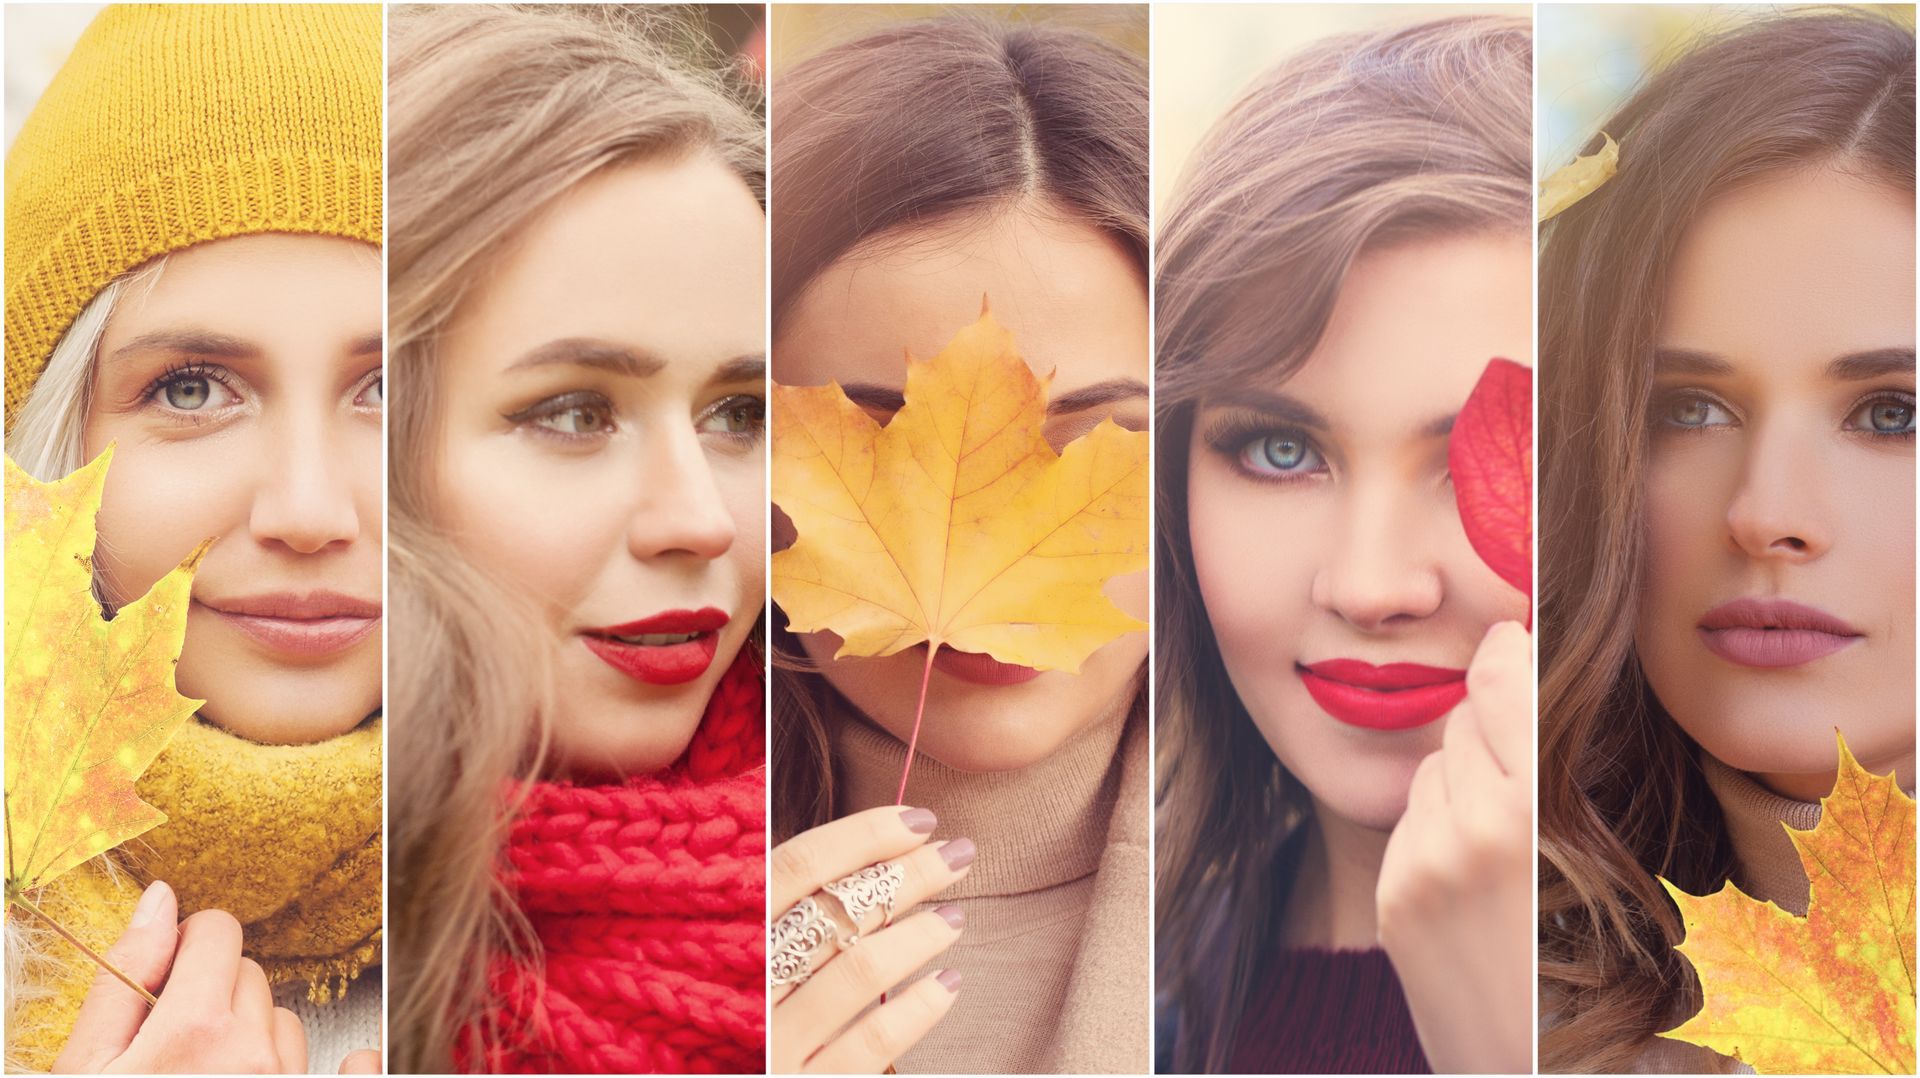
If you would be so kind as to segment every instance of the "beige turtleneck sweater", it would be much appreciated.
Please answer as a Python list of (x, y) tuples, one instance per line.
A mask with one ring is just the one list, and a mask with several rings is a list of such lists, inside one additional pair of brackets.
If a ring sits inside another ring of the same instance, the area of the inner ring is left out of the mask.
[[(1821, 805), (1788, 799), (1767, 789), (1747, 773), (1731, 768), (1709, 754), (1700, 754), (1707, 781), (1721, 807), (1735, 855), (1734, 883), (1746, 894), (1758, 900), (1772, 902), (1792, 914), (1805, 916), (1809, 902), (1809, 885), (1798, 854), (1780, 824), (1799, 830), (1812, 830), (1821, 819)], [(1706, 1048), (1666, 1038), (1654, 1038), (1635, 1064), (1636, 1073), (1754, 1073), (1751, 1067)], [(1675, 1026), (1687, 1016), (1677, 1015)]]
[[(939, 968), (957, 968), (964, 978), (952, 1011), (896, 1065), (901, 1073), (1145, 1073), (1150, 1071), (1149, 795), (1146, 724), (1115, 717), (1080, 733), (1050, 757), (1021, 771), (969, 774), (923, 756), (914, 761), (908, 803), (929, 808), (939, 817), (935, 839), (970, 837), (979, 850), (968, 876), (921, 908), (954, 903), (968, 919), (960, 941), (909, 980)], [(859, 720), (838, 723), (834, 745), (843, 814), (893, 802), (906, 751), (901, 741)]]

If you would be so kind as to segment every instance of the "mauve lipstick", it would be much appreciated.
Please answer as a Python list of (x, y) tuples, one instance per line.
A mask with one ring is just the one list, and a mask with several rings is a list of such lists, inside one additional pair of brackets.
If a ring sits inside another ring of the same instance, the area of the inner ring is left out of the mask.
[(1347, 724), (1372, 730), (1395, 731), (1415, 728), (1437, 720), (1466, 698), (1465, 670), (1395, 662), (1380, 666), (1354, 659), (1336, 659), (1297, 665), (1296, 670), (1314, 701), (1331, 716)]
[(712, 608), (669, 611), (626, 623), (584, 630), (581, 634), (582, 642), (592, 653), (623, 674), (648, 684), (677, 685), (699, 678), (709, 668), (717, 650), (718, 632), (731, 619), (723, 610)]
[(1777, 669), (1804, 665), (1839, 651), (1864, 638), (1864, 634), (1842, 620), (1816, 608), (1784, 599), (1743, 598), (1714, 607), (1701, 618), (1697, 627), (1705, 646), (1717, 656), (1732, 663), (1758, 669)]

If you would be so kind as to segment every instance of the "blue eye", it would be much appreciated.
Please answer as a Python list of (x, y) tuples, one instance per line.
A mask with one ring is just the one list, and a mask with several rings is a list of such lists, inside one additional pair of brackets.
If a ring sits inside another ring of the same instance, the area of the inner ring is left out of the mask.
[(1915, 400), (1910, 396), (1880, 396), (1862, 402), (1848, 418), (1847, 427), (1877, 435), (1897, 437), (1911, 437), (1915, 431)]
[(1668, 396), (1657, 405), (1655, 418), (1661, 423), (1672, 428), (1691, 430), (1730, 425), (1733, 421), (1731, 413), (1725, 406), (1714, 399), (1697, 393), (1683, 391)]
[(1289, 478), (1325, 471), (1326, 464), (1320, 453), (1305, 435), (1297, 431), (1277, 431), (1256, 436), (1248, 440), (1239, 451), (1238, 460), (1241, 466), (1255, 475), (1279, 478)]

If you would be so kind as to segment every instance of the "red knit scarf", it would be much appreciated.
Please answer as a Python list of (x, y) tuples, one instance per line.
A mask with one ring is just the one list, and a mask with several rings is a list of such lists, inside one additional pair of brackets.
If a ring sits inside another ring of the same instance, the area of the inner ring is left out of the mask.
[(687, 754), (668, 771), (617, 785), (535, 784), (511, 833), (503, 877), (537, 934), (543, 963), (533, 968), (502, 956), (491, 967), (492, 1009), (479, 1027), (502, 1031), (479, 1067), (462, 1058), (463, 1070), (499, 1073), (758, 1073), (764, 1069), (765, 760), (760, 665), (744, 654), (720, 681)]

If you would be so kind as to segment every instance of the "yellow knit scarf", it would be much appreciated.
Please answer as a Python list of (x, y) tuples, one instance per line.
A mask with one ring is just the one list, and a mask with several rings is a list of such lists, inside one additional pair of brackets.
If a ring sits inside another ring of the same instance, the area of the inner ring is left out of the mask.
[[(39, 907), (101, 952), (124, 930), (145, 883), (162, 878), (177, 892), (182, 917), (202, 909), (223, 908), (244, 924), (246, 953), (263, 965), (273, 985), (304, 984), (309, 999), (320, 1004), (345, 994), (349, 982), (381, 959), (381, 873), (382, 771), (381, 722), (376, 718), (337, 738), (311, 745), (265, 746), (237, 737), (198, 719), (187, 723), (138, 783), (140, 795), (168, 815), (168, 821), (108, 856), (121, 868), (96, 858), (43, 889)], [(28, 972), (29, 985), (8, 1014), (10, 1054), (17, 1064), (47, 1070), (63, 1045), (94, 975), (93, 964), (64, 942), (48, 937), (49, 960)]]

